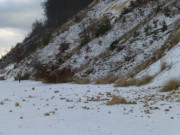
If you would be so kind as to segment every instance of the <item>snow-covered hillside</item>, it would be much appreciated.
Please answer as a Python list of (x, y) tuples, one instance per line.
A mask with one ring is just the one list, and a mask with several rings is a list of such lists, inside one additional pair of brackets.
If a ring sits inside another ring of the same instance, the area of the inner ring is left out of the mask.
[[(43, 48), (41, 47), (28, 57), (23, 60), (19, 63), (13, 63), (1, 71), (3, 76), (6, 78), (14, 78), (20, 70), (25, 74), (31, 74), (30, 78), (33, 78), (37, 71), (32, 65), (35, 60), (48, 68), (52, 74), (55, 74), (61, 70), (68, 68), (74, 73), (73, 77), (83, 78), (87, 78), (93, 81), (98, 78), (110, 76), (119, 78), (119, 77), (131, 75), (132, 78), (141, 78), (142, 76), (153, 75), (153, 81), (160, 85), (169, 79), (169, 73), (173, 79), (173, 77), (180, 77), (180, 75), (174, 72), (179, 66), (179, 52), (177, 51), (179, 47), (180, 18), (179, 2), (176, 0), (149, 1), (134, 7), (130, 7), (130, 1), (126, 0), (98, 0), (100, 1), (95, 1), (86, 9), (80, 12), (77, 16), (85, 15), (82, 19), (77, 22), (73, 18), (59, 28), (53, 33), (53, 37), (50, 43)], [(103, 25), (105, 19), (110, 21), (110, 29), (104, 33), (99, 35), (94, 35), (97, 31), (99, 27)], [(165, 70), (161, 70), (162, 63), (166, 63)], [(57, 68), (50, 69), (52, 66)], [(175, 75), (172, 74), (173, 71)]]

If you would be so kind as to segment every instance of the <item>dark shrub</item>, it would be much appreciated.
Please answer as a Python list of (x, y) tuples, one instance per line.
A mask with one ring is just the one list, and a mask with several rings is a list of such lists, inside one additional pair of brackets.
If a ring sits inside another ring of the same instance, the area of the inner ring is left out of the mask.
[(70, 43), (64, 42), (60, 44), (60, 46), (59, 50), (62, 52), (67, 51), (65, 50), (69, 49), (69, 47)]
[(48, 45), (51, 39), (51, 35), (48, 35), (44, 37), (43, 40), (43, 44), (44, 46)]
[(144, 30), (146, 34), (147, 36), (152, 28), (150, 25), (147, 25), (144, 29)]
[(159, 5), (156, 7), (156, 11), (157, 13), (161, 12), (162, 9), (160, 5)]
[(82, 40), (80, 46), (82, 47), (86, 45), (86, 44), (90, 41), (86, 38)]
[(57, 76), (57, 80), (55, 80), (59, 83), (63, 83), (72, 82), (73, 80), (74, 71), (73, 71), (69, 68), (64, 67), (63, 69), (57, 71), (56, 76)]
[(111, 29), (110, 19), (109, 21), (108, 19), (106, 20), (101, 24), (99, 25), (96, 31), (96, 35), (97, 37), (102, 35), (106, 33), (107, 31)]
[(140, 33), (137, 31), (133, 33), (133, 37), (135, 38), (139, 36)]
[[(139, 7), (145, 4), (151, 0), (133, 0), (131, 1), (130, 2), (130, 7), (133, 8)], [(154, 1), (155, 0), (153, 0), (153, 1)]]
[(171, 10), (167, 7), (163, 9), (163, 12), (165, 16), (169, 17), (171, 14)]
[(22, 47), (20, 43), (19, 43), (15, 46), (17, 46), (16, 49), (13, 50), (13, 55), (12, 53), (13, 59), (12, 61), (14, 62), (18, 62), (17, 63), (21, 61), (23, 58), (23, 54), (25, 50), (24, 51), (23, 45)]
[(61, 65), (65, 62), (63, 58), (60, 57), (58, 60), (57, 64), (60, 65)]
[(35, 78), (37, 80), (43, 81), (45, 83), (66, 83), (72, 81), (72, 78), (74, 74), (74, 72), (69, 68), (64, 67), (63, 69), (59, 69), (59, 66), (57, 65), (53, 65), (51, 64), (45, 65), (38, 61), (38, 59), (34, 59), (32, 63), (32, 65), (36, 71)]
[(161, 27), (162, 32), (166, 31), (168, 27), (165, 21), (163, 21), (162, 24), (162, 29)]
[(119, 42), (120, 41), (116, 40), (112, 42), (110, 46), (110, 50), (112, 50), (113, 51), (116, 47), (117, 49), (117, 46)]
[(127, 14), (133, 10), (130, 8), (125, 7), (122, 11), (119, 17), (121, 18), (126, 14)]
[(30, 72), (26, 72), (25, 74), (24, 72), (24, 75), (20, 76), (16, 75), (18, 76), (15, 76), (15, 80), (28, 80), (30, 78), (31, 74)]

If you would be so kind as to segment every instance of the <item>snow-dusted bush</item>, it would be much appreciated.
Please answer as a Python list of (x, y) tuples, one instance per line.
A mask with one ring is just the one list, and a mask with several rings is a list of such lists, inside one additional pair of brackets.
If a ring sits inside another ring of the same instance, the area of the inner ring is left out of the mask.
[(132, 8), (125, 7), (122, 11), (119, 17), (120, 18), (121, 18), (125, 15), (132, 11)]
[(68, 49), (69, 49), (69, 47), (70, 43), (66, 42), (62, 42), (60, 45), (59, 49), (61, 53), (62, 53)]
[(167, 7), (163, 9), (163, 12), (165, 16), (169, 17), (171, 15), (171, 11), (169, 7)]
[(96, 31), (96, 35), (97, 37), (102, 35), (106, 33), (107, 31), (111, 29), (111, 27), (110, 20), (106, 19), (102, 24), (98, 25), (98, 27)]

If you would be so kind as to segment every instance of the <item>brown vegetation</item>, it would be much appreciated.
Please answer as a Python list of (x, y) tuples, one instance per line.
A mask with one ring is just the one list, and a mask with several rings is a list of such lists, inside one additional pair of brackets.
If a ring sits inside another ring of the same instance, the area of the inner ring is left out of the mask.
[(130, 79), (123, 77), (118, 80), (114, 86), (117, 87), (123, 87), (136, 85), (139, 86), (144, 85), (148, 83), (152, 80), (154, 76), (151, 76), (148, 75), (144, 76), (140, 79)]
[(107, 76), (108, 77), (97, 78), (95, 81), (96, 84), (109, 84), (114, 83), (117, 79), (117, 77), (113, 77)]
[(62, 53), (68, 49), (69, 49), (69, 47), (70, 43), (64, 42), (62, 44), (61, 42), (59, 49), (61, 53)]
[(130, 102), (132, 101), (128, 101), (123, 97), (113, 95), (111, 100), (109, 101), (107, 101), (106, 105), (110, 105), (121, 104), (136, 104), (136, 102), (134, 101)]
[(159, 61), (161, 62), (161, 72), (165, 70), (167, 67), (167, 63), (163, 60)]
[(178, 89), (180, 86), (180, 80), (174, 79), (173, 79), (169, 81), (163, 86), (163, 88), (159, 91), (164, 92), (168, 92), (174, 90), (178, 90)]
[(80, 78), (82, 79), (78, 78), (75, 78), (74, 81), (74, 83), (79, 84), (90, 84), (90, 80), (87, 78)]
[(36, 71), (35, 78), (35, 80), (37, 80), (41, 81), (45, 83), (63, 83), (72, 82), (73, 80), (74, 71), (73, 71), (69, 68), (65, 67), (61, 69), (59, 69), (59, 66), (50, 64), (48, 65), (43, 64), (38, 61), (38, 59), (34, 59), (32, 63), (32, 65)]

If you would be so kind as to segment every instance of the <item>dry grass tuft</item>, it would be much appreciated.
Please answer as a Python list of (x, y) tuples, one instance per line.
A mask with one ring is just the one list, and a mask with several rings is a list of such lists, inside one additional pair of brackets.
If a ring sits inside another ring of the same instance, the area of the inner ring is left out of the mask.
[(124, 97), (119, 97), (114, 95), (113, 97), (112, 95), (112, 100), (108, 101), (106, 104), (106, 105), (110, 105), (121, 104), (127, 104), (128, 103)]
[(97, 78), (95, 81), (95, 83), (98, 84), (109, 84), (113, 83), (118, 79), (115, 77), (111, 77), (107, 76), (109, 77)]
[(155, 76), (145, 75), (147, 76), (143, 76), (140, 80), (139, 78), (136, 82), (136, 85), (140, 86), (143, 85), (148, 84), (150, 81), (151, 83), (151, 81), (154, 77)]
[(144, 76), (140, 79), (131, 79), (125, 78), (125, 77), (118, 80), (114, 86), (117, 87), (122, 87), (133, 86), (134, 85), (139, 86), (147, 84), (155, 77), (153, 76), (145, 75), (147, 76)]
[(163, 60), (159, 61), (161, 62), (161, 72), (165, 70), (167, 67), (167, 63)]
[(80, 78), (82, 79), (78, 78), (75, 78), (74, 81), (74, 83), (79, 84), (90, 84), (90, 80), (86, 78)]
[(116, 82), (117, 83), (113, 86), (118, 87), (124, 87), (134, 85), (134, 79), (131, 79), (129, 80), (125, 77), (121, 78)]
[(5, 78), (6, 77), (2, 76), (1, 75), (0, 80), (5, 80)]
[(163, 87), (160, 91), (161, 92), (168, 92), (173, 90), (177, 90), (180, 86), (180, 80), (175, 79), (171, 79), (173, 80), (168, 81)]

